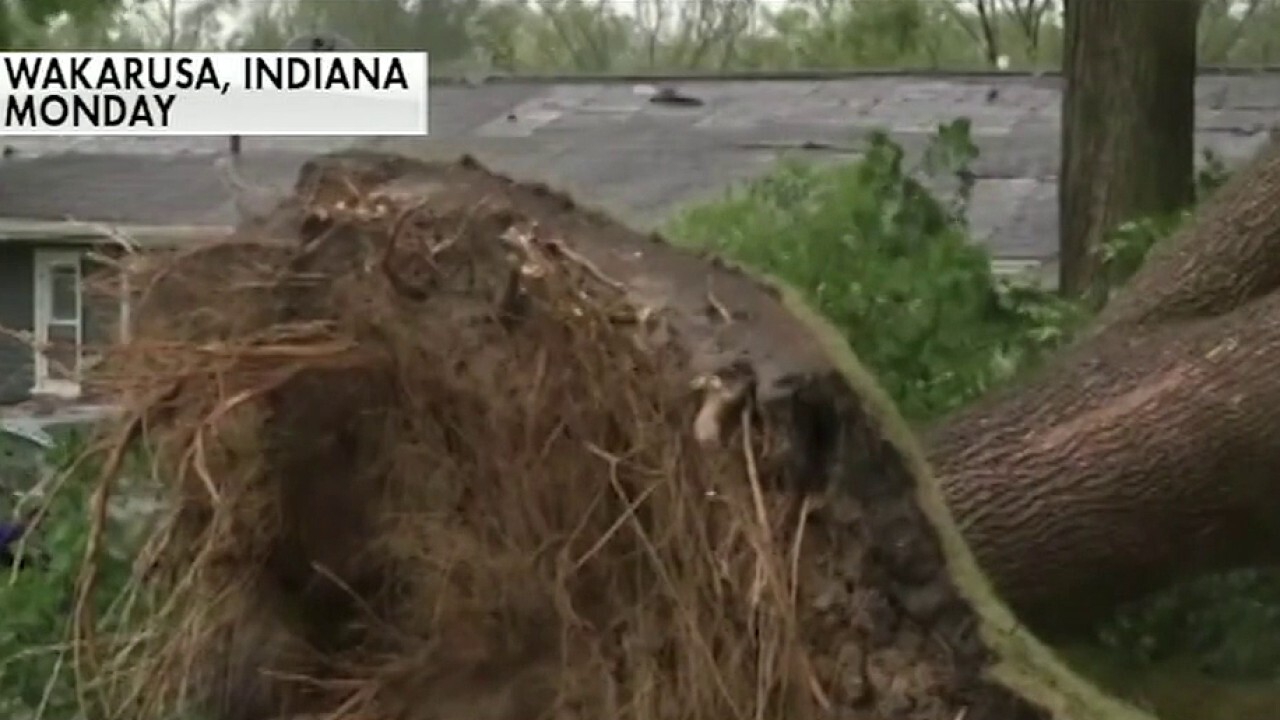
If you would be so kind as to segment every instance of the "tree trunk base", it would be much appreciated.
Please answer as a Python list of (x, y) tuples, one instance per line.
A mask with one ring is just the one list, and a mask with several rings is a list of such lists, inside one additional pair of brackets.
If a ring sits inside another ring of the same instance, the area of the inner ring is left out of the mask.
[(155, 540), (157, 562), (149, 581), (165, 601), (149, 614), (147, 639), (118, 655), (135, 690), (109, 698), (132, 718), (161, 718), (192, 705), (220, 720), (260, 720), (307, 715), (385, 720), (579, 718), (832, 718), (940, 720), (1127, 720), (1143, 716), (1075, 678), (1017, 624), (989, 590), (948, 518), (919, 450), (889, 404), (832, 332), (791, 296), (727, 267), (642, 237), (544, 187), (516, 184), (468, 160), (441, 166), (369, 153), (320, 158), (304, 169), (295, 197), (272, 216), (224, 243), (168, 258), (150, 270), (130, 341), (107, 360), (104, 379), (127, 410), (117, 449), (137, 440), (141, 426), (156, 453), (174, 512)]

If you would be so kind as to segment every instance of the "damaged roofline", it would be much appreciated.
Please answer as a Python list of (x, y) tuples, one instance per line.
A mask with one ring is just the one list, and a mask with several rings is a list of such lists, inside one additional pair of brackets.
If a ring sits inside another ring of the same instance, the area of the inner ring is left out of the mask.
[(19, 242), (37, 242), (51, 244), (82, 244), (126, 241), (147, 247), (163, 247), (222, 237), (231, 232), (233, 228), (221, 225), (149, 225), (69, 220), (44, 220), (13, 218), (0, 218), (0, 243)]

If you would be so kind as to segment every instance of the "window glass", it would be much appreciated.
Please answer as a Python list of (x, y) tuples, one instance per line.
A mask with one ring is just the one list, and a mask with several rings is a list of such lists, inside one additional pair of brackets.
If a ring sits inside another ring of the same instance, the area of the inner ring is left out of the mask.
[(79, 273), (77, 267), (66, 265), (58, 265), (50, 268), (50, 319), (54, 321), (65, 321), (74, 322), (78, 319), (79, 307)]

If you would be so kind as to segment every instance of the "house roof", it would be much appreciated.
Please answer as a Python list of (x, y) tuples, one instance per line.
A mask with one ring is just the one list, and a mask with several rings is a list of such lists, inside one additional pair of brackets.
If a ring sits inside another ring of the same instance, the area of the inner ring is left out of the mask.
[[(1056, 255), (1060, 78), (1023, 74), (797, 74), (726, 78), (504, 79), (433, 86), (429, 138), (380, 138), (375, 146), (416, 156), (450, 158), (467, 151), (501, 171), (566, 187), (585, 202), (601, 205), (637, 226), (655, 227), (684, 205), (722, 193), (727, 186), (763, 173), (784, 152), (828, 161), (855, 155), (859, 138), (872, 129), (885, 129), (910, 152), (921, 149), (936, 125), (962, 115), (971, 118), (974, 140), (981, 150), (971, 208), (972, 230), (998, 257), (1048, 260)], [(70, 138), (6, 138), (15, 153), (0, 163), (0, 217), (77, 218), (134, 223), (194, 223), (231, 221), (235, 213), (213, 167), (213, 155), (226, 149), (224, 138)], [(1203, 74), (1197, 85), (1197, 146), (1211, 149), (1230, 164), (1250, 157), (1264, 141), (1280, 110), (1280, 73)], [(244, 139), (245, 162), (264, 182), (288, 184), (307, 155), (350, 145), (352, 138), (249, 138)], [(649, 101), (656, 86), (674, 85), (697, 103), (661, 104)]]
[[(38, 227), (29, 221), (72, 221), (87, 229), (91, 223), (118, 224), (140, 226), (215, 226), (234, 225), (237, 217), (230, 191), (215, 161), (217, 156), (209, 154), (134, 154), (75, 151), (26, 157), (21, 155), (0, 162), (0, 218), (5, 218), (12, 229), (16, 220), (25, 221), (16, 227)], [(240, 173), (247, 181), (273, 186), (290, 186), (307, 155), (275, 152), (245, 156)]]

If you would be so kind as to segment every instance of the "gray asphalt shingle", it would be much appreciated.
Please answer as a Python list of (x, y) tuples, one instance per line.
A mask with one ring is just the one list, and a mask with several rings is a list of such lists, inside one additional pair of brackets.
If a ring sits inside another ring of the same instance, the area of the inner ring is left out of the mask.
[[(236, 219), (234, 206), (212, 156), (191, 154), (141, 156), (97, 153), (60, 153), (32, 158), (12, 159), (0, 163), (0, 218), (31, 220), (65, 220), (142, 225), (233, 225)], [(308, 155), (272, 153), (248, 158), (242, 173), (246, 180), (273, 185), (292, 183), (300, 164)]]

